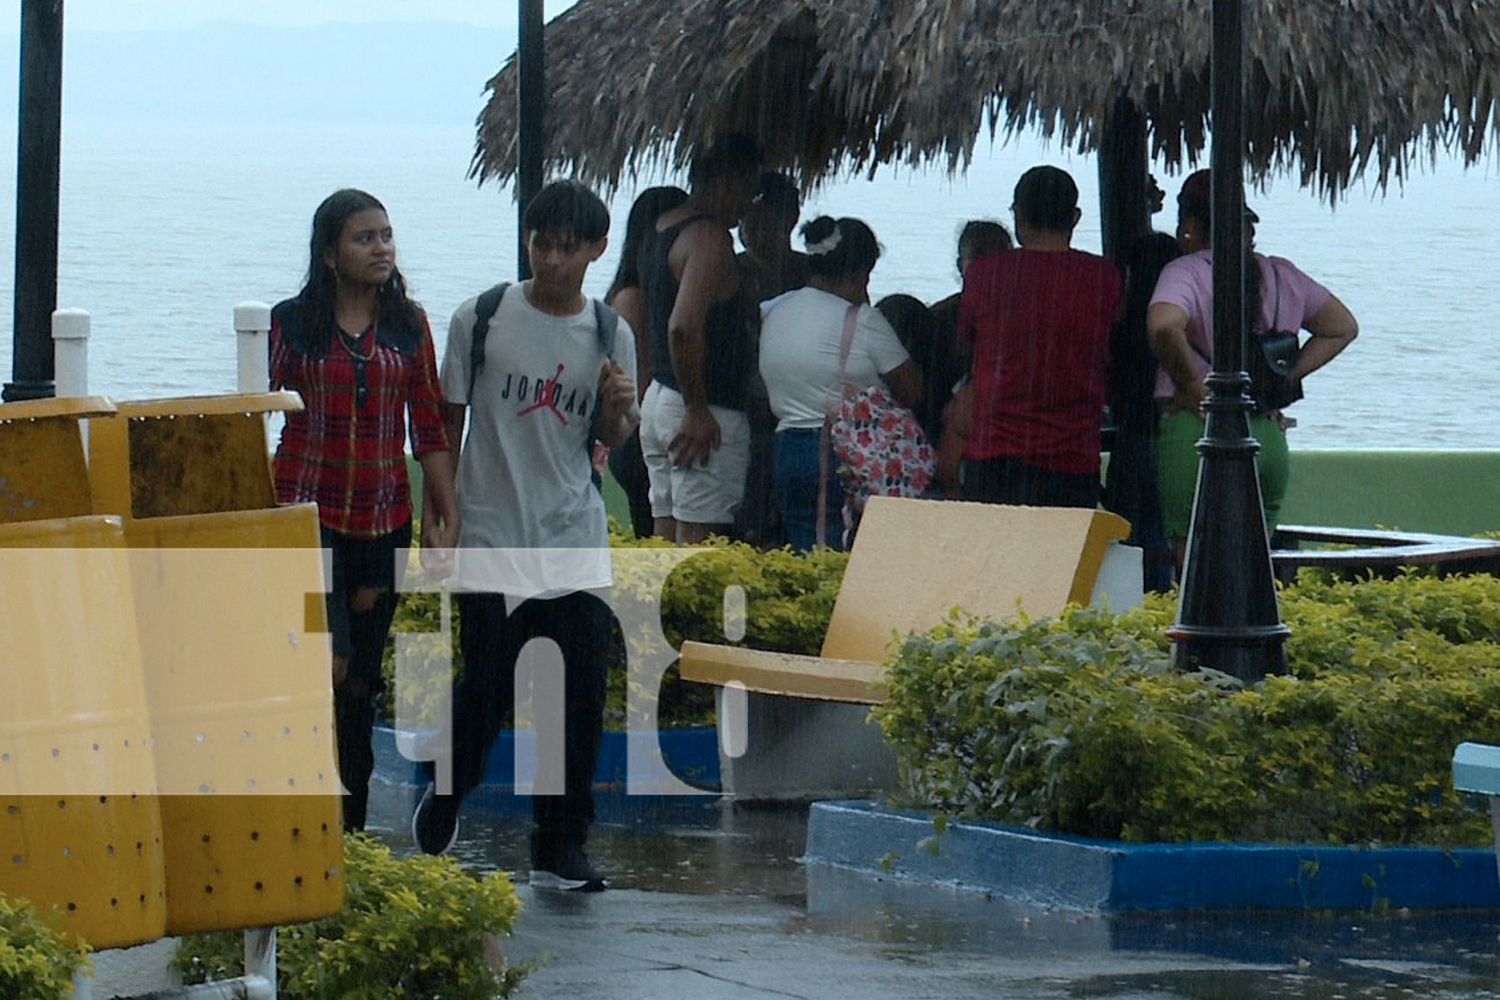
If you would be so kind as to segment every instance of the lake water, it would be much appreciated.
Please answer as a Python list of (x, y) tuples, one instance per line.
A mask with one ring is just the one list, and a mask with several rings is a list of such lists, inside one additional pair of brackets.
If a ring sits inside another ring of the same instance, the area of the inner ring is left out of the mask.
[[(275, 301), (296, 292), (303, 274), (312, 209), (336, 186), (362, 186), (386, 202), (396, 230), (402, 270), (433, 318), (440, 352), (451, 312), (464, 298), (516, 273), (516, 220), (509, 190), (466, 180), (474, 130), (466, 125), (347, 126), (108, 120), (73, 117), (64, 126), (58, 305), (85, 309), (93, 315), (90, 391), (122, 399), (233, 391), (236, 373), (231, 308), (242, 300)], [(1500, 180), (1488, 161), (1468, 171), (1443, 161), (1382, 197), (1358, 186), (1333, 210), (1287, 178), (1246, 196), (1261, 216), (1259, 247), (1291, 258), (1342, 297), (1361, 321), (1362, 336), (1342, 357), (1309, 380), (1291, 439), (1293, 448), (1500, 448), (1500, 412), (1493, 404), (1493, 381), (1500, 353), (1495, 307), (1484, 290), (1500, 268)], [(907, 292), (929, 301), (957, 289), (953, 241), (964, 218), (1006, 218), (1012, 186), (1022, 170), (1040, 161), (1063, 165), (1080, 183), (1084, 216), (1075, 244), (1099, 250), (1096, 162), (1029, 139), (993, 148), (984, 145), (967, 175), (883, 169), (874, 181), (857, 178), (832, 183), (808, 200), (803, 218), (822, 213), (860, 216), (871, 224), (887, 250), (872, 278), (872, 295)], [(13, 158), (0, 168), (0, 374), (10, 378), (14, 181)], [(602, 293), (618, 260), (613, 247), (588, 275), (587, 290)], [(613, 199), (613, 241), (618, 246), (635, 184)], [(1157, 171), (1163, 187), (1174, 195), (1181, 178)], [(1158, 229), (1174, 227), (1171, 208), (1155, 218)]]

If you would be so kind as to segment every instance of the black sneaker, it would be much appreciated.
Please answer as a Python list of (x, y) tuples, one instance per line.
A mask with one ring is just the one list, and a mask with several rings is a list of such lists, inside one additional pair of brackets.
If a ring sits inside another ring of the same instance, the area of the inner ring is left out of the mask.
[(413, 840), (422, 852), (432, 855), (441, 855), (450, 850), (458, 839), (458, 816), (461, 799), (452, 795), (440, 796), (436, 794), (435, 783), (429, 782), (413, 814), (411, 827)]
[(607, 879), (594, 870), (582, 848), (572, 845), (550, 849), (545, 849), (534, 852), (530, 883), (533, 888), (560, 891), (583, 892), (602, 892), (608, 887)]

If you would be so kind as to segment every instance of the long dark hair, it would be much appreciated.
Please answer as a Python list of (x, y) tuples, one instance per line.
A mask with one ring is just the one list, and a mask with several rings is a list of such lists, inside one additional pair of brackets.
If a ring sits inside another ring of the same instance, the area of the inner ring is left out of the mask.
[(633, 203), (627, 218), (626, 230), (616, 273), (604, 299), (608, 303), (623, 289), (641, 285), (638, 262), (639, 250), (647, 234), (661, 215), (681, 205), (688, 197), (687, 192), (676, 186), (659, 186), (649, 188), (639, 194)]
[[(1211, 173), (1207, 169), (1194, 172), (1185, 179), (1178, 197), (1179, 225), (1188, 218), (1198, 222), (1206, 236), (1209, 246), (1213, 247), (1211, 190)], [(1263, 274), (1255, 259), (1255, 225), (1259, 220), (1257, 214), (1246, 208), (1243, 229), (1245, 243), (1244, 256), (1246, 300), (1246, 311), (1252, 331), (1259, 332), (1262, 325), (1261, 312), (1263, 297)]]
[(874, 305), (890, 324), (922, 375), (923, 393), (921, 402), (914, 408), (920, 425), (934, 443), (940, 433), (942, 411), (952, 394), (952, 387), (962, 374), (962, 365), (952, 327), (939, 321), (919, 298), (905, 293), (895, 293), (882, 298)]
[[(334, 310), (337, 281), (336, 272), (325, 260), (325, 253), (331, 249), (336, 252), (345, 225), (350, 217), (365, 210), (374, 209), (385, 212), (385, 206), (372, 195), (359, 189), (345, 188), (330, 194), (315, 210), (309, 243), (309, 263), (303, 286), (298, 296), (301, 303), (309, 352), (320, 356), (331, 343), (335, 327)], [(420, 306), (408, 297), (405, 281), (398, 268), (393, 268), (391, 274), (378, 290), (379, 321), (415, 331), (421, 328), (423, 314)]]
[(1119, 262), (1125, 271), (1124, 304), (1120, 318), (1112, 330), (1107, 365), (1107, 379), (1116, 421), (1123, 426), (1151, 427), (1155, 425), (1156, 413), (1153, 399), (1158, 363), (1149, 345), (1147, 333), (1147, 313), (1159, 276), (1168, 263), (1182, 254), (1177, 241), (1169, 233), (1154, 232), (1138, 237), (1127, 246)]

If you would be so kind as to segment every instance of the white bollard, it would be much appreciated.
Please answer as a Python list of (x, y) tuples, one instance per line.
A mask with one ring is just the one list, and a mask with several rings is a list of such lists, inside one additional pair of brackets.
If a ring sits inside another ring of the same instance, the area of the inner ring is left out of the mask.
[(262, 393), (267, 391), (269, 383), (268, 337), (271, 325), (271, 307), (260, 301), (244, 301), (233, 307), (234, 325), (237, 336), (237, 391), (244, 393)]
[(274, 991), (277, 980), (277, 933), (275, 926), (246, 929), (244, 933), (245, 971), (247, 977), (257, 977), (269, 983), (273, 992), (271, 1000), (275, 1000)]
[(89, 312), (81, 309), (65, 308), (55, 310), (52, 315), (51, 330), (54, 346), (54, 372), (55, 394), (59, 397), (80, 397), (88, 395), (88, 342), (90, 337), (91, 319)]

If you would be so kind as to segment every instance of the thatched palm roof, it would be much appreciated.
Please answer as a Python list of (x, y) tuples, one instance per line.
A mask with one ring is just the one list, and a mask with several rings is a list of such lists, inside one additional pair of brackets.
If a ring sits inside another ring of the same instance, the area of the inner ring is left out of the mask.
[[(755, 134), (776, 162), (796, 165), (803, 174), (819, 177), (846, 162), (871, 158), (884, 114), (878, 111), (862, 120), (848, 118), (846, 96), (811, 86), (822, 56), (816, 40), (826, 32), (827, 5), (820, 14), (801, 0), (582, 0), (546, 25), (548, 161), (588, 182), (612, 188), (628, 175), (664, 162), (683, 167), (694, 145), (730, 128)], [(516, 64), (513, 56), (488, 85), (491, 96), (480, 116), (472, 174), (481, 180), (510, 178), (516, 170)]]
[[(725, 127), (747, 128), (770, 147), (777, 162), (812, 181), (842, 168), (902, 160), (964, 166), (985, 123), (1006, 133), (1034, 126), (1082, 150), (1096, 149), (1105, 113), (1123, 94), (1146, 114), (1153, 150), (1169, 163), (1192, 162), (1207, 144), (1212, 0), (703, 0), (582, 0), (548, 26), (549, 160), (608, 187), (631, 170), (665, 158), (679, 166), (695, 145)], [(1404, 175), (1416, 156), (1446, 148), (1473, 162), (1500, 125), (1500, 3), (1484, 0), (1267, 0), (1247, 3), (1247, 165), (1257, 179), (1286, 168), (1335, 196), (1369, 169), (1378, 186)], [(514, 173), (515, 71), (512, 61), (490, 83), (491, 99), (481, 115), (473, 173), (482, 180)]]

